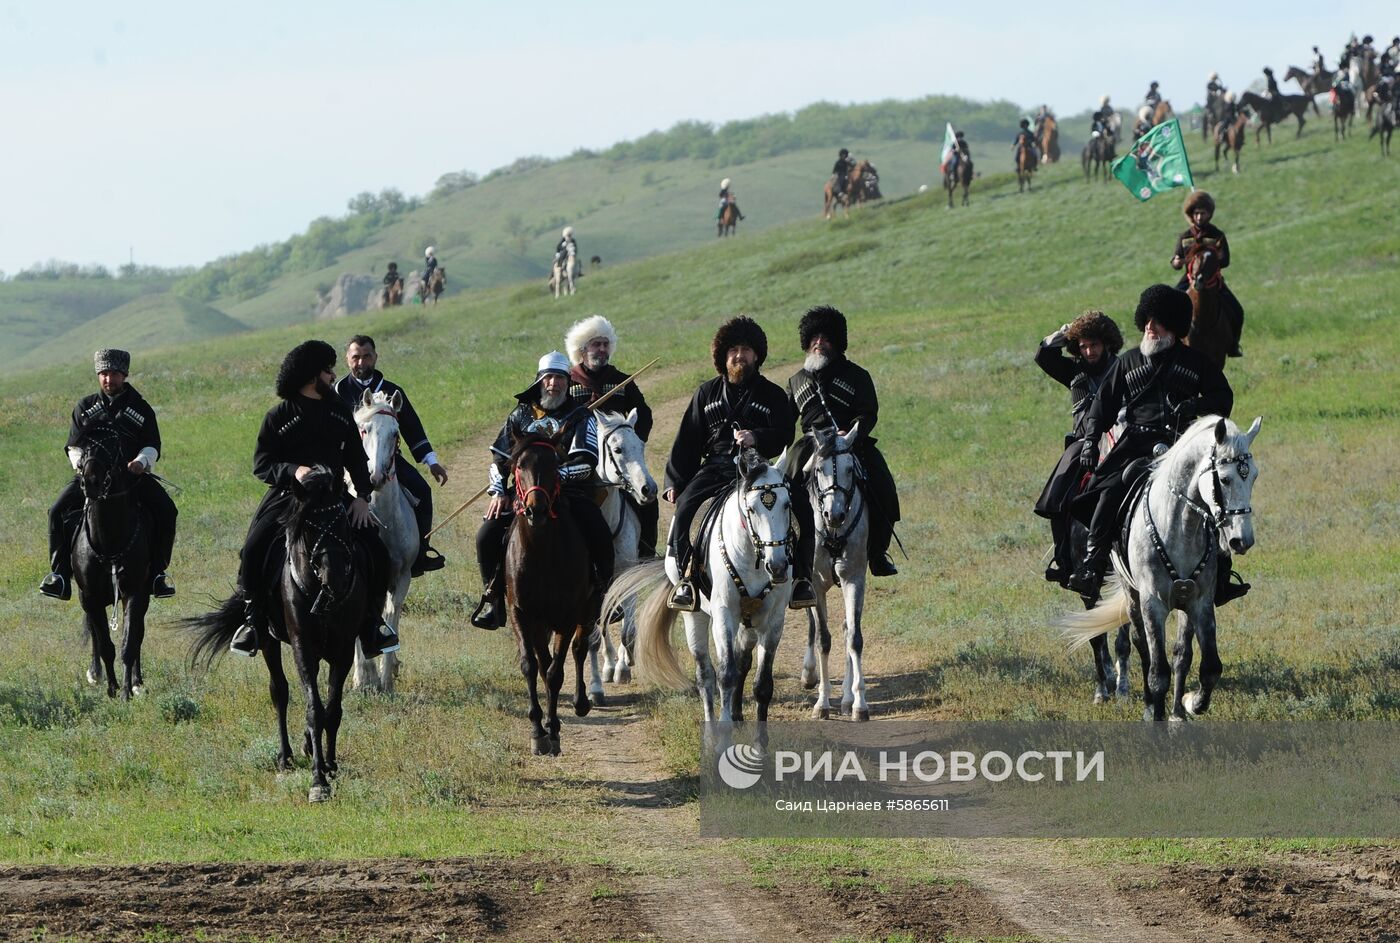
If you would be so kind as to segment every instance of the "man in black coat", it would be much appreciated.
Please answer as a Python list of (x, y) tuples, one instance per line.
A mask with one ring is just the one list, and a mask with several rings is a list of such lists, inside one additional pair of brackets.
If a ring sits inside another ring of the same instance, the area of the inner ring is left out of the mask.
[[(848, 341), (847, 321), (841, 311), (829, 306), (816, 306), (805, 313), (799, 324), (799, 340), (805, 355), (804, 365), (787, 382), (787, 394), (791, 408), (798, 416), (803, 434), (818, 430), (846, 435), (858, 421), (861, 435), (853, 450), (859, 462), (864, 495), (870, 508), (867, 549), (870, 572), (875, 576), (892, 576), (898, 572), (888, 553), (895, 523), (901, 519), (896, 485), (886, 462), (871, 434), (878, 420), (878, 398), (871, 374), (845, 357)], [(814, 519), (804, 517), (798, 550), (811, 566), (815, 537)], [(803, 438), (789, 467), (802, 469), (810, 456), (811, 441)], [(794, 485), (805, 493), (805, 482), (798, 480)]]
[[(1094, 471), (1090, 482), (1072, 504), (1072, 510), (1090, 528), (1086, 555), (1067, 586), (1090, 600), (1097, 599), (1106, 569), (1118, 512), (1131, 480), (1123, 473), (1136, 459), (1152, 457), (1157, 446), (1169, 447), (1190, 424), (1203, 415), (1230, 416), (1234, 395), (1222, 371), (1203, 356), (1180, 342), (1189, 332), (1193, 310), (1188, 294), (1161, 283), (1143, 290), (1135, 315), (1135, 325), (1145, 332), (1140, 346), (1120, 356), (1109, 370), (1089, 411), (1080, 448), (1081, 469)], [(1249, 584), (1231, 584), (1229, 559), (1221, 559), (1216, 606), (1247, 593)], [(1122, 410), (1127, 426), (1109, 454), (1098, 464), (1098, 437), (1114, 425)]]
[[(614, 328), (606, 318), (595, 315), (575, 323), (566, 334), (565, 347), (571, 363), (569, 395), (574, 405), (586, 407), (613, 391), (629, 375), (612, 365), (611, 359), (616, 353), (618, 341)], [(629, 383), (609, 398), (604, 409), (624, 415), (637, 409), (636, 434), (644, 444), (648, 441), (653, 423), (651, 410), (637, 384)], [(637, 552), (638, 559), (654, 558), (658, 532), (659, 503), (655, 501), (639, 504), (632, 495), (624, 492), (621, 498), (632, 507), (638, 518), (640, 529)]]
[[(734, 457), (741, 448), (752, 448), (765, 458), (774, 459), (792, 442), (795, 418), (783, 389), (758, 373), (767, 355), (766, 334), (754, 320), (740, 315), (721, 325), (712, 342), (712, 360), (718, 376), (700, 385), (682, 419), (666, 468), (663, 498), (676, 506), (669, 537), (670, 551), (676, 560), (682, 577), (667, 605), (674, 609), (696, 611), (700, 601), (689, 576), (691, 549), (689, 530), (695, 514), (704, 501), (727, 490), (736, 480)], [(815, 594), (810, 582), (810, 556), (804, 561), (800, 552), (793, 555), (794, 585), (790, 608), (805, 608), (815, 605)], [(803, 488), (791, 487), (791, 518), (801, 528), (811, 517), (810, 505)]]
[(595, 498), (594, 474), (598, 459), (597, 427), (593, 411), (574, 402), (569, 395), (569, 360), (561, 353), (553, 350), (539, 359), (535, 381), (515, 397), (518, 404), (508, 415), (492, 447), (487, 493), (492, 496), (477, 535), (477, 552), (483, 586), (483, 598), (468, 620), (478, 628), (493, 630), (506, 624), (505, 587), (501, 570), (511, 526), (520, 496), (516, 495), (509, 465), (515, 440), (537, 433), (553, 436), (562, 430), (561, 447), (565, 453), (558, 468), (561, 501), (581, 533), (595, 577), (593, 607), (598, 607), (614, 575), (613, 538)]
[[(128, 472), (137, 478), (134, 489), (137, 501), (151, 513), (154, 527), (151, 565), (153, 597), (166, 598), (175, 595), (174, 585), (166, 572), (172, 557), (178, 511), (173, 501), (150, 472), (161, 453), (161, 439), (154, 410), (128, 381), (130, 355), (126, 350), (106, 349), (96, 352), (93, 359), (101, 390), (81, 399), (74, 408), (65, 451), (75, 472), (81, 462), (83, 446), (94, 436), (115, 435)], [(63, 600), (71, 599), (72, 569), (72, 545), (77, 523), (85, 502), (79, 481), (76, 475), (64, 488), (48, 512), (51, 570), (38, 587), (44, 595)]]
[[(268, 485), (251, 523), (241, 554), (238, 582), (245, 603), (245, 619), (231, 641), (231, 652), (252, 657), (258, 653), (261, 635), (267, 626), (264, 604), (268, 556), (274, 542), (284, 534), (283, 518), (293, 503), (292, 485), (313, 474), (317, 465), (329, 469), (337, 483), (348, 473), (359, 495), (368, 495), (371, 489), (367, 458), (351, 411), (333, 390), (335, 349), (323, 341), (309, 340), (292, 349), (282, 361), (275, 388), (280, 401), (265, 414), (258, 435), (252, 465), (253, 474)], [(387, 592), (388, 556), (364, 497), (351, 498), (341, 485), (342, 497), (355, 534), (375, 560), (369, 576), (368, 609), (374, 613), (382, 612)], [(360, 638), (368, 658), (399, 649), (398, 635), (380, 619), (375, 620), (378, 635)]]
[(848, 185), (849, 174), (854, 169), (855, 163), (849, 156), (849, 150), (841, 147), (838, 157), (833, 166), (832, 172), (835, 178), (835, 194), (840, 195), (846, 192)]
[[(377, 350), (372, 337), (356, 334), (348, 342), (345, 355), (349, 373), (334, 384), (334, 391), (353, 411), (361, 404), (365, 391), (381, 392), (390, 398), (396, 391), (401, 395), (403, 404), (398, 416), (401, 443), (406, 444), (414, 461), (425, 464), (440, 487), (448, 482), (448, 473), (438, 460), (421, 421), (404, 390), (386, 379), (377, 368)], [(411, 461), (406, 460), (400, 452), (395, 459), (394, 470), (402, 486), (416, 501), (414, 512), (420, 535), (420, 549), (411, 571), (413, 578), (442, 568), (446, 561), (428, 542), (427, 536), (432, 527), (433, 501), (430, 487)]]
[(1100, 311), (1088, 311), (1043, 339), (1035, 356), (1035, 362), (1045, 373), (1070, 391), (1072, 430), (1065, 436), (1062, 456), (1047, 482), (1035, 507), (1035, 513), (1050, 520), (1054, 545), (1054, 563), (1045, 572), (1045, 579), (1064, 585), (1074, 566), (1070, 537), (1069, 501), (1077, 494), (1083, 474), (1080, 464), (1080, 453), (1089, 411), (1097, 392), (1123, 345), (1123, 339), (1117, 323)]

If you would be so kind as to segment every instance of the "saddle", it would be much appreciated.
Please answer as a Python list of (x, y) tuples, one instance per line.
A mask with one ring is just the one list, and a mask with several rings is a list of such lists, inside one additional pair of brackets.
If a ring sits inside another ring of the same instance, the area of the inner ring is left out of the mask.
[(1127, 486), (1124, 497), (1115, 517), (1115, 526), (1119, 539), (1119, 546), (1126, 548), (1128, 541), (1133, 513), (1147, 489), (1154, 460), (1148, 457), (1140, 457), (1127, 464), (1122, 471), (1122, 480)]
[(696, 565), (696, 561), (704, 561), (708, 556), (710, 542), (714, 534), (726, 500), (734, 493), (735, 488), (734, 484), (729, 484), (719, 493), (703, 502), (692, 519), (688, 535), (692, 549), (691, 558), (691, 580), (698, 593), (708, 597), (712, 588), (708, 568), (702, 565)]

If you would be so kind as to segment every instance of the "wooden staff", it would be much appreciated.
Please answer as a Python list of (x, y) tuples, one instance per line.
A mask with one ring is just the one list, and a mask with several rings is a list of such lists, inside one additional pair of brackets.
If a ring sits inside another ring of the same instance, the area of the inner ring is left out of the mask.
[[(639, 369), (593, 403), (588, 408), (595, 410), (625, 386), (633, 382), (641, 373), (657, 364), (661, 358), (657, 357)], [(436, 526), (430, 530), (426, 536), (428, 538), (444, 527), (463, 512), (468, 507), (486, 493), (490, 485), (483, 487), (456, 509)]]

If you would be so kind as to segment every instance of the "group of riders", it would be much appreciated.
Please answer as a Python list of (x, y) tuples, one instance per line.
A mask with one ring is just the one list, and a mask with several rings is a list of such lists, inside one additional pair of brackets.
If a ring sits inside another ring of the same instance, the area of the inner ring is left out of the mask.
[[(699, 505), (734, 485), (737, 453), (750, 447), (771, 461), (792, 443), (798, 423), (803, 433), (863, 430), (855, 450), (870, 511), (869, 570), (880, 577), (898, 572), (887, 552), (899, 514), (897, 486), (871, 432), (878, 417), (878, 399), (871, 375), (847, 357), (847, 322), (841, 311), (821, 305), (802, 317), (797, 334), (805, 360), (783, 389), (760, 373), (768, 352), (766, 333), (749, 317), (736, 317), (720, 326), (709, 351), (717, 375), (697, 389), (670, 450), (663, 499), (676, 504), (668, 550), (679, 563), (682, 577), (668, 603), (675, 609), (695, 610), (700, 605), (691, 573), (690, 525)], [(252, 473), (267, 486), (241, 549), (237, 584), (244, 608), (242, 621), (229, 646), (237, 654), (256, 656), (269, 637), (268, 590), (280, 579), (287, 524), (300, 482), (329, 471), (353, 533), (369, 560), (367, 607), (378, 615), (388, 592), (389, 557), (367, 500), (373, 488), (354, 408), (377, 392), (397, 402), (400, 443), (412, 458), (396, 453), (393, 473), (413, 500), (420, 541), (413, 577), (442, 568), (447, 561), (427, 543), (433, 517), (431, 489), (413, 463), (423, 464), (441, 487), (449, 479), (406, 392), (380, 372), (374, 339), (355, 334), (342, 352), (348, 375), (336, 378), (337, 350), (322, 340), (303, 341), (284, 356), (274, 384), (278, 401), (263, 416), (252, 458)], [(521, 504), (509, 466), (513, 440), (540, 432), (560, 443), (558, 508), (566, 509), (579, 528), (593, 574), (595, 604), (600, 604), (614, 570), (613, 538), (599, 509), (600, 444), (592, 405), (607, 395), (609, 410), (636, 411), (635, 430), (644, 443), (652, 432), (652, 416), (640, 386), (612, 363), (619, 336), (606, 318), (594, 316), (574, 324), (565, 337), (567, 355), (554, 350), (539, 359), (533, 382), (519, 394), (490, 450), (486, 493), (491, 497), (475, 540), (484, 593), (469, 621), (490, 630), (506, 623), (502, 563), (513, 517)], [(175, 539), (176, 507), (152, 471), (163, 448), (154, 411), (130, 382), (130, 353), (109, 348), (94, 355), (99, 389), (74, 407), (66, 449), (76, 472), (86, 447), (97, 437), (112, 443), (133, 483), (130, 490), (153, 521), (151, 596), (165, 599), (176, 592), (168, 571)], [(49, 511), (51, 571), (39, 591), (57, 599), (71, 599), (73, 542), (85, 500), (76, 476)], [(790, 463), (789, 488), (796, 511), (793, 608), (808, 608), (816, 602), (810, 579), (815, 531), (802, 462)], [(656, 555), (658, 506), (625, 495), (639, 521), (638, 559)], [(397, 650), (398, 635), (384, 619), (370, 618), (359, 637), (367, 657)]]
[[(390, 261), (382, 281), (383, 288), (382, 297), (385, 306), (401, 302), (405, 288), (403, 276), (398, 271), (397, 262)], [(420, 284), (430, 286), (439, 267), (439, 263), (433, 245), (425, 248), (423, 268), (420, 277)]]

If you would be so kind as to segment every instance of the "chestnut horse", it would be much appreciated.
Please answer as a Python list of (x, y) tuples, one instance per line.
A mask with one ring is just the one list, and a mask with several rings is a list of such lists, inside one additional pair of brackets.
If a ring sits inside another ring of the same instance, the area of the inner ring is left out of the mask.
[(1204, 240), (1197, 239), (1186, 250), (1185, 267), (1193, 312), (1191, 329), (1184, 343), (1197, 351), (1218, 368), (1223, 369), (1227, 355), (1233, 344), (1233, 332), (1221, 306), (1222, 280), (1217, 247)]
[(732, 199), (727, 201), (719, 217), (717, 225), (717, 236), (721, 237), (734, 234), (737, 226), (738, 216), (737, 207)]
[(1060, 150), (1058, 140), (1058, 130), (1056, 120), (1052, 115), (1046, 115), (1042, 120), (1038, 135), (1041, 154), (1041, 163), (1048, 164), (1057, 162), (1060, 157)]
[(382, 302), (384, 307), (389, 307), (401, 305), (403, 296), (404, 286), (402, 277), (396, 279), (391, 285), (384, 287), (382, 295)]
[(1219, 170), (1219, 160), (1223, 148), (1227, 155), (1233, 152), (1232, 172), (1238, 174), (1240, 170), (1240, 152), (1247, 139), (1247, 127), (1249, 115), (1241, 108), (1237, 113), (1235, 120), (1229, 125), (1220, 125), (1217, 130), (1215, 144), (1215, 170)]
[(1151, 122), (1154, 127), (1161, 124), (1175, 116), (1170, 101), (1164, 100), (1159, 102), (1152, 114)]
[(435, 305), (439, 297), (445, 289), (445, 269), (439, 266), (435, 268), (429, 280), (425, 281), (420, 280), (419, 287), (419, 296), (422, 303), (426, 304), (430, 297)]
[(1031, 179), (1037, 165), (1035, 157), (1030, 147), (1026, 146), (1020, 146), (1016, 148), (1015, 166), (1018, 183), (1018, 192), (1023, 192), (1031, 187)]
[[(570, 511), (558, 512), (561, 495), (557, 439), (534, 434), (513, 441), (510, 463), (515, 485), (515, 513), (508, 536), (505, 563), (505, 592), (519, 655), (519, 665), (529, 690), (532, 751), (535, 756), (560, 754), (560, 726), (558, 702), (569, 652), (573, 653), (575, 669), (574, 713), (586, 717), (592, 706), (584, 684), (584, 664), (596, 614), (588, 555), (582, 536)], [(537, 684), (542, 678), (547, 684), (547, 710), (541, 708)]]

